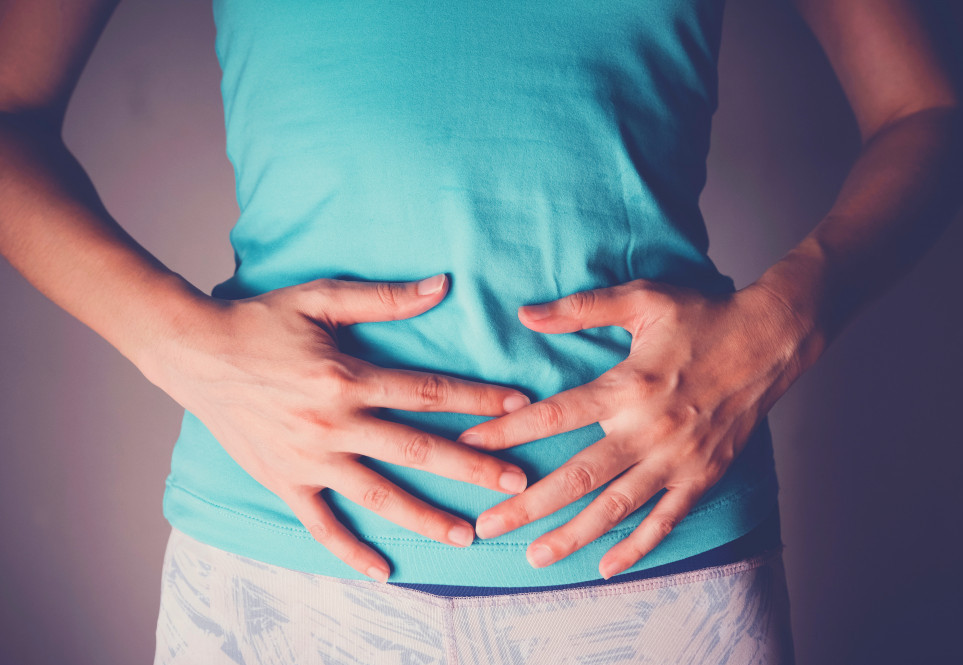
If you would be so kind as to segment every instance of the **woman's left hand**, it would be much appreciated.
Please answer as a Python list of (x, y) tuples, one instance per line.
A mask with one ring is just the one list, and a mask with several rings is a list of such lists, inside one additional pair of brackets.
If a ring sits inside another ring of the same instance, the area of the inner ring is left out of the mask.
[(545, 304), (519, 307), (520, 322), (539, 333), (561, 333), (618, 324), (633, 336), (628, 357), (595, 379), (464, 431), (457, 441), (488, 450), (503, 449), (598, 422), (606, 435), (524, 491), (480, 514), (475, 531), (480, 538), (492, 538), (546, 516), (615, 478), (594, 500), (569, 522), (537, 538), (528, 548), (527, 557), (532, 566), (543, 567), (565, 557), (607, 532), (663, 488), (668, 490), (633, 532), (610, 549), (600, 561), (599, 572), (606, 579), (628, 568), (655, 547), (722, 476), (745, 445), (750, 433), (800, 373), (799, 349), (809, 330), (774, 292), (756, 283), (733, 293), (711, 297), (688, 288), (640, 279), (615, 286), (578, 292)]

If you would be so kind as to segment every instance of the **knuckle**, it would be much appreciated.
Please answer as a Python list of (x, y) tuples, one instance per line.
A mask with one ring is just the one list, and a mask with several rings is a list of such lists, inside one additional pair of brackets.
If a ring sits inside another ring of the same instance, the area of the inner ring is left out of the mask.
[(654, 422), (652, 428), (654, 436), (658, 438), (667, 438), (672, 436), (679, 432), (683, 427), (685, 419), (678, 411), (670, 410), (662, 413)]
[(651, 521), (651, 526), (659, 538), (660, 540), (666, 537), (675, 527), (679, 521), (674, 516), (664, 515), (653, 515)]
[(680, 412), (680, 416), (685, 423), (689, 424), (697, 422), (703, 416), (703, 409), (696, 405), (690, 402), (685, 402), (681, 408)]
[(333, 296), (336, 285), (334, 280), (330, 278), (319, 278), (300, 285), (293, 293), (302, 311), (313, 312), (330, 310), (333, 300)]
[(337, 280), (329, 277), (322, 277), (316, 279), (309, 283), (309, 286), (319, 290), (328, 290), (332, 289), (336, 286)]
[(585, 544), (580, 534), (573, 530), (568, 530), (564, 532), (559, 532), (550, 542), (542, 543), (549, 547), (557, 555), (564, 552), (573, 552), (579, 549)]
[[(516, 525), (528, 524), (537, 519), (536, 511), (533, 511), (528, 504), (521, 503), (516, 511), (517, 519)], [(506, 523), (512, 521), (509, 519), (505, 519)]]
[(650, 308), (657, 292), (651, 283), (647, 280), (639, 278), (626, 284), (627, 288), (628, 297), (635, 305), (637, 311), (643, 312)]
[(686, 404), (680, 407), (668, 409), (662, 412), (655, 421), (653, 425), (653, 431), (656, 436), (667, 437), (683, 432), (694, 433), (700, 428), (701, 412), (695, 405)]
[(609, 491), (602, 495), (600, 499), (600, 507), (603, 513), (605, 520), (610, 523), (616, 523), (620, 522), (631, 512), (633, 505), (632, 500), (623, 493), (615, 491)]
[(447, 533), (450, 528), (448, 520), (439, 515), (431, 510), (420, 510), (417, 518), (419, 526), (418, 532), (427, 535), (437, 535), (447, 539)]
[(372, 511), (379, 512), (385, 509), (390, 502), (392, 491), (387, 484), (379, 483), (372, 486), (366, 490), (362, 501), (362, 505)]
[(659, 376), (654, 372), (643, 370), (639, 370), (634, 377), (634, 384), (636, 389), (636, 393), (640, 398), (645, 399), (657, 394), (657, 390), (660, 382)]
[(397, 306), (399, 298), (399, 285), (388, 282), (378, 282), (376, 285), (376, 292), (377, 296), (382, 303), (388, 307), (393, 308)]
[(565, 466), (562, 471), (561, 481), (568, 495), (577, 498), (583, 496), (589, 492), (594, 488), (594, 477), (592, 472), (582, 463), (573, 463)]
[(511, 511), (502, 513), (501, 516), (504, 523), (509, 530), (517, 528), (521, 525), (527, 524), (535, 520), (534, 515), (528, 503), (523, 500), (515, 501), (511, 507)]
[(423, 404), (432, 406), (441, 404), (445, 402), (449, 393), (449, 388), (446, 381), (434, 374), (429, 374), (420, 381), (416, 388), (418, 398)]
[(625, 378), (625, 383), (628, 387), (628, 393), (631, 399), (636, 402), (640, 402), (650, 398), (657, 394), (659, 387), (662, 382), (661, 376), (657, 373), (647, 369), (641, 368), (631, 370)]
[(635, 372), (627, 371), (626, 367), (614, 367), (600, 375), (591, 382), (597, 386), (601, 394), (609, 392), (622, 390), (626, 385), (635, 383)]
[(638, 381), (645, 386), (646, 391), (651, 394), (663, 392), (669, 382), (667, 378), (661, 371), (649, 370), (641, 370), (637, 377)]
[(403, 458), (407, 465), (424, 465), (430, 458), (434, 445), (430, 437), (426, 434), (416, 434), (408, 439), (403, 446)]
[(319, 360), (316, 366), (314, 373), (317, 378), (324, 382), (339, 385), (353, 381), (356, 377), (347, 364), (337, 358), (331, 357), (326, 357)]
[(587, 407), (598, 413), (611, 413), (615, 407), (625, 405), (638, 406), (645, 398), (643, 388), (637, 378), (637, 372), (624, 368), (614, 368), (599, 376), (592, 382), (598, 389), (591, 394)]
[(554, 430), (562, 426), (564, 419), (564, 410), (557, 402), (546, 400), (539, 403), (533, 415), (539, 428), (546, 430)]
[(640, 306), (652, 313), (653, 318), (669, 315), (670, 317), (676, 316), (679, 309), (679, 304), (676, 299), (679, 293), (667, 284), (654, 284), (650, 282), (646, 282), (637, 289), (637, 293)]
[(476, 485), (486, 485), (491, 477), (499, 475), (497, 471), (493, 472), (491, 465), (486, 458), (478, 456), (471, 456), (469, 460), (469, 470), (468, 472), (469, 482)]
[(359, 542), (352, 545), (348, 551), (348, 556), (342, 559), (347, 565), (354, 567), (358, 563), (370, 560), (371, 552), (366, 546)]
[(325, 524), (318, 522), (310, 522), (305, 526), (314, 539), (321, 543), (325, 543), (330, 538), (331, 534), (330, 529)]
[(732, 464), (735, 458), (735, 451), (728, 447), (723, 447), (714, 454), (709, 460), (707, 464), (707, 477), (704, 484), (708, 487), (712, 485), (720, 479)]
[(597, 297), (594, 291), (590, 290), (573, 293), (568, 298), (568, 303), (571, 314), (576, 318), (580, 318), (590, 313), (596, 303)]
[(350, 365), (337, 358), (329, 357), (321, 360), (313, 371), (311, 376), (323, 386), (323, 396), (327, 399), (340, 399), (354, 394), (360, 384), (361, 378)]
[(714, 457), (715, 461), (723, 468), (727, 468), (736, 459), (736, 450), (731, 446), (725, 445), (718, 448)]

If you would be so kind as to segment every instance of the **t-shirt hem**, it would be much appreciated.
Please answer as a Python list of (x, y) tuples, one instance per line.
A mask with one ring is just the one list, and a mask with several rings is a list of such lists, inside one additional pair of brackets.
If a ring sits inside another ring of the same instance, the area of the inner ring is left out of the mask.
[[(361, 540), (372, 545), (388, 560), (392, 570), (390, 582), (450, 584), (470, 586), (545, 586), (599, 580), (598, 564), (603, 554), (638, 526), (637, 519), (630, 524), (615, 528), (556, 563), (540, 569), (531, 568), (524, 556), (530, 542), (495, 542), (476, 539), (468, 548), (459, 548), (427, 539), (416, 534), (406, 538), (360, 533)], [(214, 502), (178, 484), (168, 477), (163, 498), (163, 514), (170, 525), (201, 542), (247, 558), (293, 570), (345, 579), (369, 579), (333, 555), (304, 529), (275, 523)], [(777, 503), (778, 483), (773, 470), (757, 482), (698, 506), (685, 517), (659, 545), (624, 573), (666, 564), (713, 549), (746, 534), (763, 520)]]

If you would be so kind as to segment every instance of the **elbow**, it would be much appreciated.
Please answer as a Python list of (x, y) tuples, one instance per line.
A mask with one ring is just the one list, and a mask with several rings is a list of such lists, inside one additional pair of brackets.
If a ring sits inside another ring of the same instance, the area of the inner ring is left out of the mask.
[(892, 127), (911, 118), (919, 118), (946, 126), (951, 140), (957, 140), (963, 123), (963, 100), (951, 89), (945, 89), (938, 95), (920, 96), (892, 109), (869, 126), (861, 127), (861, 138), (864, 146), (870, 142), (878, 135), (885, 132)]
[(64, 115), (51, 108), (21, 108), (5, 105), (0, 107), (0, 125), (3, 129), (18, 132), (42, 133), (48, 135), (53, 135), (59, 138), (62, 136), (63, 120)]

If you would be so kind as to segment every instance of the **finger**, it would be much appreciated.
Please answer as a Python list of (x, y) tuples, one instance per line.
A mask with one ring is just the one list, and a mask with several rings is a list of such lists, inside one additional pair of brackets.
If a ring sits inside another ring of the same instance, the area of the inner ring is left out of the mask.
[(528, 327), (547, 333), (561, 333), (602, 326), (617, 325), (630, 330), (633, 316), (639, 303), (641, 291), (635, 283), (628, 282), (612, 286), (579, 291), (549, 302), (522, 306), (518, 311), (520, 321)]
[(476, 532), (479, 538), (493, 538), (548, 515), (580, 498), (610, 480), (633, 462), (628, 453), (619, 450), (607, 436), (575, 455), (562, 465), (521, 493), (482, 513), (476, 521)]
[(528, 397), (514, 389), (427, 372), (382, 368), (370, 363), (362, 363), (360, 374), (362, 382), (360, 397), (365, 405), (416, 411), (437, 411), (499, 416), (530, 404)]
[(336, 518), (319, 491), (306, 490), (286, 497), (285, 502), (291, 509), (296, 517), (307, 529), (316, 540), (323, 545), (335, 556), (359, 572), (382, 582), (387, 581), (390, 569), (388, 562), (370, 547), (358, 539), (343, 525)]
[(632, 533), (609, 550), (601, 559), (599, 569), (601, 575), (606, 579), (634, 565), (637, 561), (656, 547), (691, 510), (705, 491), (703, 487), (694, 482), (684, 486), (673, 487), (668, 490)]
[(405, 528), (442, 543), (462, 547), (469, 546), (475, 537), (471, 524), (434, 507), (410, 494), (374, 471), (357, 462), (341, 466), (337, 475), (337, 486), (330, 484), (332, 488), (352, 501)]
[(526, 556), (533, 567), (543, 567), (562, 559), (608, 532), (665, 486), (667, 473), (661, 470), (645, 467), (643, 462), (636, 465), (614, 480), (587, 506), (566, 524), (544, 534), (530, 544)]
[(370, 417), (365, 422), (353, 444), (351, 451), (387, 462), (407, 467), (424, 470), (449, 478), (481, 486), (501, 492), (515, 493), (523, 491), (528, 483), (525, 474), (521, 468), (466, 445), (456, 443), (445, 438), (402, 424)]
[(355, 323), (404, 319), (421, 313), (438, 303), (447, 291), (448, 280), (446, 275), (440, 274), (418, 281), (397, 282), (379, 281), (370, 282), (322, 278), (300, 285), (302, 307), (308, 315), (335, 325), (350, 325)]
[(460, 434), (456, 441), (489, 450), (502, 449), (583, 427), (605, 418), (610, 414), (611, 398), (607, 405), (605, 397), (606, 388), (597, 379), (555, 394), (498, 418), (489, 420), (467, 429)]

